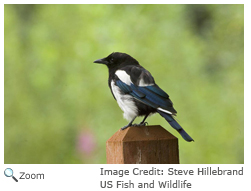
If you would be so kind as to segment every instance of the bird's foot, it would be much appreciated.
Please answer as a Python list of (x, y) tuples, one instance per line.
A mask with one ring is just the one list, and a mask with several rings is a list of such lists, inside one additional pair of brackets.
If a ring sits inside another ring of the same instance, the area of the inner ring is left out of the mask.
[(149, 124), (147, 122), (143, 122), (142, 124), (142, 122), (138, 124), (134, 124), (131, 126), (145, 126)]
[(130, 124), (129, 124), (121, 128), (121, 130), (125, 130), (127, 128), (134, 125)]
[(147, 126), (149, 124), (146, 122), (142, 122), (144, 123), (140, 123), (140, 126)]
[(149, 124), (147, 122), (143, 122), (142, 124), (142, 122), (138, 124), (134, 123), (136, 124), (129, 124), (121, 128), (121, 130), (125, 130), (127, 128), (131, 126), (137, 127), (141, 126), (145, 126)]

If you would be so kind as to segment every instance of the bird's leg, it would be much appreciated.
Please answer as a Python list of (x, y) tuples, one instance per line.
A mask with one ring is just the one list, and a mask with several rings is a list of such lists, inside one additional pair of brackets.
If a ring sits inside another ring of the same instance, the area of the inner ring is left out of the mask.
[(149, 115), (148, 113), (144, 118), (142, 122), (141, 121), (139, 125), (144, 126), (148, 123), (146, 122), (145, 121)]
[(131, 126), (134, 126), (132, 124), (136, 117), (134, 117), (129, 123), (129, 124), (121, 128), (121, 130), (123, 130)]

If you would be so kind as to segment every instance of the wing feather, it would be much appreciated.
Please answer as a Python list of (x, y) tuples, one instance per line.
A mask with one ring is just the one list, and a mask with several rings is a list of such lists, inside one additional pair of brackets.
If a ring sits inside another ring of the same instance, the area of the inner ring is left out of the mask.
[(139, 101), (158, 110), (160, 110), (170, 114), (174, 114), (174, 115), (178, 112), (173, 108), (173, 104), (171, 100), (169, 99), (169, 95), (156, 85), (154, 79), (151, 74), (147, 70), (140, 66), (127, 66), (115, 72), (115, 83), (125, 94), (129, 94)]
[(160, 108), (166, 110), (172, 114), (176, 114), (177, 113), (175, 109), (174, 110), (173, 105), (171, 101), (168, 97), (164, 97), (150, 90), (151, 88), (135, 86), (136, 85), (132, 84), (130, 86), (121, 81), (122, 80), (117, 79), (115, 82), (115, 83), (125, 94), (129, 94), (133, 96), (137, 100), (142, 102), (149, 106), (150, 106), (156, 109)]

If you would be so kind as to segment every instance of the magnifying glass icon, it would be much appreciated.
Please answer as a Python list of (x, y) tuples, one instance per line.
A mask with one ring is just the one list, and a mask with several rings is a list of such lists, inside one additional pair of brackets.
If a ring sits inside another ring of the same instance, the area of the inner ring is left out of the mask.
[(17, 183), (18, 181), (13, 175), (13, 170), (10, 168), (6, 168), (4, 172), (5, 176), (8, 177), (12, 177)]

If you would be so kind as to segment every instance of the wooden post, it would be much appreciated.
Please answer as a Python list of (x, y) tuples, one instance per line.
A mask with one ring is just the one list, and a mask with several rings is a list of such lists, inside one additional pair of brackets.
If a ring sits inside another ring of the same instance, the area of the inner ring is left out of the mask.
[(107, 164), (179, 164), (178, 139), (162, 127), (160, 126), (143, 126), (139, 127), (130, 127), (124, 130), (118, 130), (111, 138), (107, 140), (106, 145)]

